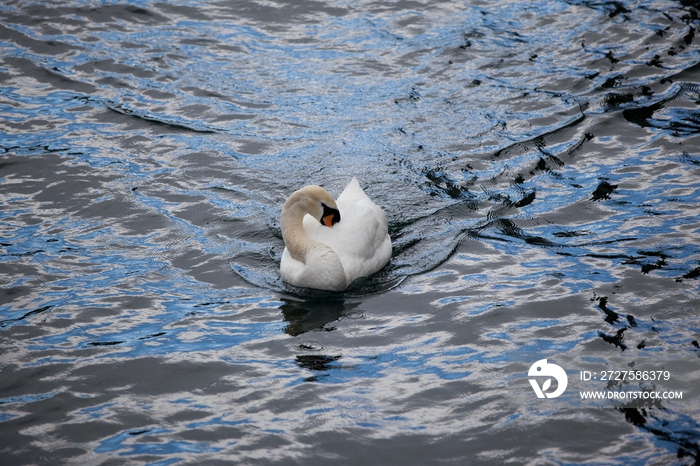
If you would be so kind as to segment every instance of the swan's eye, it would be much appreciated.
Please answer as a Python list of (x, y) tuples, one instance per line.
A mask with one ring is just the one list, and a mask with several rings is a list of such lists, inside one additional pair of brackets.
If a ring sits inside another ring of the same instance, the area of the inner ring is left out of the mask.
[(322, 203), (323, 208), (323, 212), (322, 216), (320, 220), (322, 224), (328, 227), (331, 227), (340, 221), (341, 219), (339, 210), (331, 207), (329, 207)]

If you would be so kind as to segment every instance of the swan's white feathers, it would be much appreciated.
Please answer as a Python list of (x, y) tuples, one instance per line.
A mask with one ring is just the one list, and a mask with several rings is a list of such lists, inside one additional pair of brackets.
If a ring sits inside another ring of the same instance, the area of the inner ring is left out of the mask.
[[(341, 220), (331, 228), (325, 227), (313, 216), (308, 214), (303, 217), (303, 235), (299, 232), (285, 235), (286, 247), (281, 260), (281, 274), (284, 281), (297, 286), (321, 289), (342, 290), (351, 284), (355, 279), (373, 274), (382, 268), (390, 259), (392, 247), (388, 231), (388, 223), (384, 211), (369, 199), (359, 185), (357, 179), (353, 178), (335, 203), (340, 211)], [(300, 250), (301, 236), (305, 236), (312, 242), (305, 246), (307, 251), (304, 260), (294, 259), (288, 249)], [(289, 223), (292, 215), (284, 212), (292, 209), (287, 202), (283, 211), (283, 223)], [(322, 196), (314, 186), (312, 196), (317, 197)], [(307, 188), (303, 188), (290, 197), (294, 196)], [(283, 236), (286, 228), (283, 224)]]

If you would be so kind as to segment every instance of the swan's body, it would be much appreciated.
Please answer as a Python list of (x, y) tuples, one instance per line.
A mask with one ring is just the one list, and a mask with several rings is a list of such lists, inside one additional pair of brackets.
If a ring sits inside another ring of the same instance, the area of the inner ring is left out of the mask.
[(281, 220), (282, 233), (285, 245), (280, 265), (282, 280), (297, 287), (339, 291), (346, 289), (355, 279), (373, 274), (381, 269), (390, 260), (392, 248), (386, 215), (382, 209), (370, 200), (359, 185), (357, 179), (353, 178), (336, 202), (329, 193), (319, 186), (307, 186), (290, 195), (282, 209)]

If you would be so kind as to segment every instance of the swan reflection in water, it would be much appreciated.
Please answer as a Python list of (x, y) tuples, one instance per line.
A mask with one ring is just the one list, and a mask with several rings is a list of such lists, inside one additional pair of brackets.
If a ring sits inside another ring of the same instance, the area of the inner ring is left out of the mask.
[[(354, 303), (346, 304), (342, 299), (334, 299), (298, 301), (283, 297), (284, 304), (280, 308), (284, 319), (288, 324), (283, 331), (292, 337), (296, 337), (308, 332), (317, 331), (332, 331), (336, 328), (330, 324), (336, 322), (344, 317), (357, 314), (359, 311), (354, 310), (360, 303)], [(300, 368), (312, 371), (313, 374), (304, 381), (315, 381), (324, 376), (323, 372), (326, 372), (334, 368), (333, 363), (341, 358), (341, 355), (318, 354), (325, 349), (319, 344), (308, 342), (299, 344), (297, 348), (314, 354), (300, 354), (295, 357), (295, 362)]]
[(346, 303), (341, 299), (308, 300), (302, 301), (293, 300), (289, 298), (281, 298), (284, 303), (280, 308), (284, 319), (289, 324), (285, 327), (284, 332), (289, 335), (295, 337), (311, 331), (331, 331), (336, 329), (327, 325), (339, 320), (347, 315), (356, 313), (355, 309), (360, 303)]

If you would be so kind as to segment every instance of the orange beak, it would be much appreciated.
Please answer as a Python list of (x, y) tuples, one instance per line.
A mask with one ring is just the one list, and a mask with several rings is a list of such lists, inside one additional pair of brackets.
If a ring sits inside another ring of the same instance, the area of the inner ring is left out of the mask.
[(334, 217), (333, 213), (322, 218), (323, 224), (328, 227), (332, 227), (333, 225), (333, 217)]

